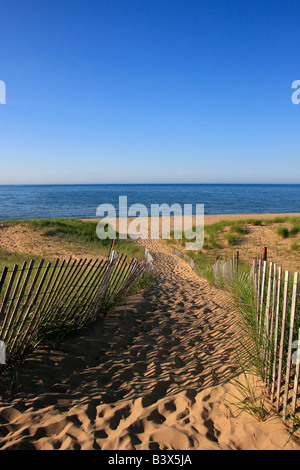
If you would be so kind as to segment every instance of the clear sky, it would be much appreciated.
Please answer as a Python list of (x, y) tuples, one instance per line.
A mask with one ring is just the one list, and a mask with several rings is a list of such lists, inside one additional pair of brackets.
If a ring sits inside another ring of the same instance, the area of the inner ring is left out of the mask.
[(291, 104), (292, 82), (300, 79), (300, 0), (25, 0), (2, 1), (0, 7), (0, 79), (6, 82), (6, 105), (0, 105), (0, 184), (55, 183), (281, 183), (300, 183), (300, 105)]

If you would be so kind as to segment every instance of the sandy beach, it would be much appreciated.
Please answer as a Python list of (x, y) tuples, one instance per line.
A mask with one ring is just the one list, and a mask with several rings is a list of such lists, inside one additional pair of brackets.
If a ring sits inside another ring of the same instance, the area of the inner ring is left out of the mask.
[[(222, 221), (234, 221), (252, 219), (265, 219), (269, 220), (273, 219), (277, 217), (300, 217), (300, 213), (273, 213), (271, 214), (214, 214), (204, 215), (204, 225), (208, 225), (216, 223)], [(183, 217), (179, 216), (170, 215), (170, 226), (172, 231), (174, 228), (174, 220), (178, 221)], [(186, 216), (187, 218), (192, 220), (192, 224), (195, 225), (196, 220), (196, 216)], [(114, 219), (106, 218), (107, 223), (113, 224)], [(117, 217), (115, 227), (119, 229), (119, 219)], [(128, 225), (134, 218), (132, 217), (127, 217)], [(158, 217), (152, 217), (152, 219), (161, 220), (164, 216)], [(84, 220), (90, 220), (97, 221), (100, 219), (81, 219)], [(149, 216), (148, 220), (149, 228), (151, 225), (150, 218)], [(141, 221), (145, 220), (145, 217), (140, 217)]]
[[(269, 402), (270, 416), (263, 423), (244, 412), (240, 413), (230, 402), (235, 401), (231, 394), (239, 394), (230, 380), (241, 377), (236, 352), (239, 335), (238, 314), (228, 293), (210, 286), (206, 280), (199, 278), (185, 262), (174, 255), (160, 241), (140, 240), (139, 242), (150, 249), (155, 264), (156, 280), (148, 290), (129, 298), (110, 315), (81, 331), (80, 335), (66, 341), (55, 350), (40, 350), (31, 355), (16, 372), (9, 371), (1, 377), (0, 394), (0, 449), (62, 449), (145, 450), (168, 449), (187, 450), (300, 449), (299, 441), (292, 439), (284, 423), (273, 411)], [(211, 216), (211, 221), (215, 221), (217, 216)]]
[[(300, 112), (299, 46), (300, 2), (191, 1), (20, 1), (1, 4), (1, 31), (3, 38), (0, 77), (0, 289), (0, 450), (95, 450), (107, 465), (148, 466), (203, 465), (200, 450), (300, 450)], [(187, 454), (195, 460), (176, 459)]]

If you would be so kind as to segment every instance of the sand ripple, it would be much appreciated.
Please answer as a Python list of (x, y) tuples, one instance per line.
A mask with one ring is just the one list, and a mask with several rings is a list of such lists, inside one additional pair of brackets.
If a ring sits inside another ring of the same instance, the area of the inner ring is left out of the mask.
[[(168, 252), (157, 242), (148, 242), (153, 253), (157, 274), (156, 282), (140, 295), (129, 299), (113, 313), (64, 343), (58, 350), (39, 350), (19, 368), (17, 381), (12, 371), (2, 377), (0, 411), (0, 448), (5, 449), (116, 449), (278, 449), (283, 447), (289, 436), (280, 419), (276, 417), (265, 423), (259, 423), (245, 414), (239, 416), (224, 400), (233, 386), (227, 382), (239, 373), (235, 352), (235, 343), (238, 333), (237, 314), (227, 293), (210, 287), (206, 281), (198, 278), (186, 263)], [(300, 448), (292, 440), (285, 448)]]

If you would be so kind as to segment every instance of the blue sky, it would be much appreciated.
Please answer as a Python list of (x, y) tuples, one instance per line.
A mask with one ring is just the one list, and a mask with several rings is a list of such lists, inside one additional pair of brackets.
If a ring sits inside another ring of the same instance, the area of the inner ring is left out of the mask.
[(0, 2), (0, 79), (6, 82), (6, 105), (0, 105), (0, 184), (75, 183), (300, 183), (300, 105), (291, 104), (292, 82), (300, 79), (299, 57), (300, 47), (300, 1), (252, 0), (80, 0), (11, 0)]

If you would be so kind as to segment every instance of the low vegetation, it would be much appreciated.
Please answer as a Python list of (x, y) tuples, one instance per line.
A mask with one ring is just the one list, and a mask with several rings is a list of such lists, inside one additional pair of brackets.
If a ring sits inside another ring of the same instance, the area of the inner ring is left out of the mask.
[[(50, 219), (48, 220), (7, 221), (0, 223), (0, 228), (11, 227), (19, 225), (24, 225), (24, 227), (28, 227), (32, 230), (33, 234), (38, 233), (46, 242), (40, 245), (47, 245), (47, 239), (56, 240), (62, 248), (68, 248), (69, 251), (75, 252), (79, 248), (90, 256), (107, 256), (111, 245), (111, 239), (100, 240), (97, 236), (96, 231), (97, 222), (91, 221), (83, 221), (76, 219)], [(0, 271), (6, 266), (11, 269), (14, 264), (22, 265), (23, 262), (32, 259), (38, 262), (43, 257), (48, 260), (52, 256), (47, 253), (47, 249), (42, 246), (40, 248), (41, 253), (39, 256), (35, 255), (8, 251), (0, 248)], [(144, 250), (131, 239), (120, 240), (117, 233), (114, 249), (130, 257), (134, 254), (135, 258), (142, 258), (144, 254)]]
[[(51, 219), (47, 220), (34, 220), (26, 222), (36, 230), (40, 230), (45, 237), (58, 237), (62, 242), (67, 241), (73, 243), (84, 243), (87, 248), (97, 248), (101, 254), (106, 255), (108, 252), (111, 245), (111, 239), (100, 240), (97, 236), (96, 230), (97, 222), (91, 221), (82, 221), (78, 219)], [(114, 246), (115, 250), (128, 255), (135, 253), (135, 257), (143, 257), (143, 249), (137, 245), (132, 239), (121, 240), (117, 234)]]
[[(200, 263), (204, 268), (215, 261), (217, 257), (228, 257), (239, 251), (240, 257), (246, 264), (251, 265), (253, 257), (258, 256), (263, 250), (263, 242), (268, 246), (268, 257), (286, 269), (293, 271), (299, 270), (300, 260), (299, 256), (300, 234), (300, 217), (292, 217), (290, 216), (267, 219), (262, 217), (261, 219), (250, 218), (234, 221), (220, 221), (216, 223), (205, 226), (204, 235), (204, 243), (201, 250), (188, 253), (191, 258), (196, 262)], [(186, 253), (185, 246), (188, 241), (183, 232), (182, 239), (178, 240), (174, 239), (174, 233), (171, 234), (170, 240), (166, 240), (168, 244)], [(291, 254), (287, 259), (286, 254), (289, 250)], [(290, 238), (291, 242), (287, 244)]]
[(286, 227), (278, 227), (277, 232), (277, 234), (283, 238), (288, 238), (289, 236), (289, 229)]
[(11, 270), (15, 264), (19, 265), (20, 267), (25, 261), (27, 262), (33, 259), (36, 263), (40, 261), (41, 257), (37, 256), (30, 255), (26, 255), (19, 253), (13, 252), (9, 252), (0, 248), (0, 274), (4, 267), (8, 267)]

